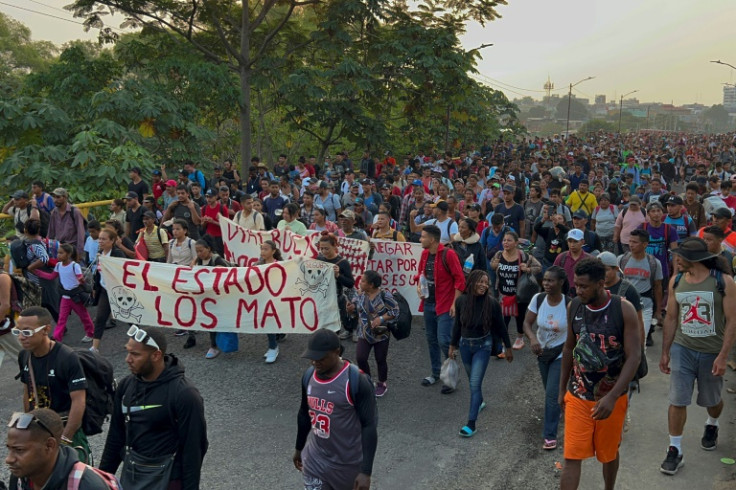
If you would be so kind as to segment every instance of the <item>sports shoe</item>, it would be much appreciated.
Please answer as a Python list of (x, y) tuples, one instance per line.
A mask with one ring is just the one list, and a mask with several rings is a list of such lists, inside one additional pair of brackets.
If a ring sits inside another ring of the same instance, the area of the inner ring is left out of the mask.
[(99, 349), (93, 346), (89, 348), (89, 351), (94, 353), (98, 354), (100, 353)]
[(275, 362), (278, 356), (279, 352), (279, 351), (278, 347), (274, 349), (270, 349), (266, 352), (266, 356), (265, 363), (266, 363), (270, 364)]
[(352, 342), (357, 343), (358, 341), (358, 333), (357, 329), (352, 332), (351, 337)]
[(174, 335), (178, 337), (183, 336), (187, 334), (187, 331), (182, 329), (178, 329), (180, 330), (175, 331)]
[(714, 425), (707, 425), (706, 423), (703, 436), (701, 440), (701, 446), (704, 450), (711, 451), (716, 449), (718, 437), (718, 433), (719, 427)]
[(82, 343), (87, 343), (92, 342), (93, 338), (89, 336), (85, 335), (81, 340)]
[(683, 456), (676, 447), (670, 446), (668, 449), (666, 458), (660, 467), (660, 471), (665, 474), (670, 475), (674, 475), (684, 464), (684, 460)]
[(338, 336), (340, 340), (346, 340), (350, 338), (351, 337), (351, 333), (349, 331), (342, 329), (338, 335)]
[(652, 330), (650, 330), (647, 336), (646, 341), (646, 346), (649, 347), (653, 346), (654, 344), (654, 342), (652, 336)]
[(441, 389), (441, 394), (451, 394), (455, 392), (455, 389), (449, 386), (445, 385), (443, 385)]
[(514, 351), (515, 350), (520, 350), (524, 348), (525, 344), (524, 338), (522, 337), (517, 337), (512, 347)]
[(424, 378), (421, 382), (422, 386), (430, 386), (434, 385), (437, 381), (437, 377), (433, 375)]
[(196, 340), (194, 336), (189, 336), (186, 341), (183, 347), (184, 349), (188, 349), (194, 347), (196, 344)]
[(378, 382), (375, 389), (375, 396), (378, 397), (383, 397), (387, 391), (387, 386), (385, 382), (381, 383), (382, 382)]
[(215, 348), (210, 348), (207, 352), (205, 356), (206, 359), (213, 359), (217, 357), (221, 352), (219, 349)]

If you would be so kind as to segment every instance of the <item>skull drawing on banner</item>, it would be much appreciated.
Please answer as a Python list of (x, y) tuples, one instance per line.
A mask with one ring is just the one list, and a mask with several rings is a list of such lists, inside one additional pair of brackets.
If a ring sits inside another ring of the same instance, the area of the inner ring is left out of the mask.
[(127, 288), (121, 286), (117, 286), (112, 289), (109, 299), (116, 319), (120, 319), (128, 321), (135, 321), (135, 323), (140, 323), (142, 317), (141, 313), (136, 315), (134, 311), (138, 309), (143, 309), (143, 307), (138, 301), (134, 292)]
[(308, 291), (314, 294), (320, 292), (326, 297), (327, 293), (327, 280), (328, 274), (332, 272), (332, 267), (325, 267), (324, 262), (311, 260), (301, 261), (300, 268), (304, 276), (304, 280), (298, 278), (295, 285), (299, 286), (300, 294), (303, 295)]

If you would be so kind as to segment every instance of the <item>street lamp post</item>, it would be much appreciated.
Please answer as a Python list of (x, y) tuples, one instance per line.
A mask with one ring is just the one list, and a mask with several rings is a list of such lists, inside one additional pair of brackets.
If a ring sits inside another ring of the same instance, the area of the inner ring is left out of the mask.
[(623, 98), (634, 93), (638, 92), (640, 90), (635, 90), (621, 96), (620, 99), (619, 116), (618, 127), (618, 131), (619, 135), (621, 131), (622, 111)]
[(717, 64), (719, 64), (727, 66), (733, 69), (736, 69), (736, 66), (730, 64), (725, 62), (723, 62), (720, 60), (713, 60), (710, 62)]
[(569, 87), (568, 100), (567, 116), (566, 129), (566, 139), (569, 138), (569, 127), (570, 117), (571, 101), (571, 97), (572, 89), (579, 84), (592, 79), (596, 77), (591, 76), (574, 83), (570, 83)]

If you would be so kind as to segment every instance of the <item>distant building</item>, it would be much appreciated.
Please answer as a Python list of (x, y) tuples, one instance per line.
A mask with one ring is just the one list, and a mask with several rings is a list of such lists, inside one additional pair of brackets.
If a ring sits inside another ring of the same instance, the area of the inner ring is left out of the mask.
[(606, 103), (606, 95), (596, 95), (595, 98), (595, 104), (598, 105), (605, 105)]
[(723, 103), (724, 107), (729, 108), (736, 108), (736, 86), (727, 86), (729, 85), (723, 87)]

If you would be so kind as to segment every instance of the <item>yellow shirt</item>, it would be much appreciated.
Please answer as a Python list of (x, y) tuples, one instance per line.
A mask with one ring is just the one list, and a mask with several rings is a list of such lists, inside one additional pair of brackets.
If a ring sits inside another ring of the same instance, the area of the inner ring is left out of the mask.
[[(143, 230), (143, 238), (145, 241), (146, 247), (148, 250), (148, 255), (150, 259), (160, 259), (165, 258), (164, 244), (168, 245), (169, 239), (166, 231), (154, 226), (153, 230), (150, 234)], [(159, 237), (155, 236), (158, 231)]]
[(598, 205), (595, 195), (589, 192), (583, 194), (576, 190), (570, 194), (566, 202), (573, 213), (582, 208), (586, 213), (590, 216)]
[(395, 241), (400, 242), (405, 242), (406, 240), (404, 236), (401, 232), (390, 229), (388, 233), (382, 235), (379, 230), (374, 230), (373, 238), (384, 240), (394, 241), (393, 234), (396, 233), (396, 237)]

